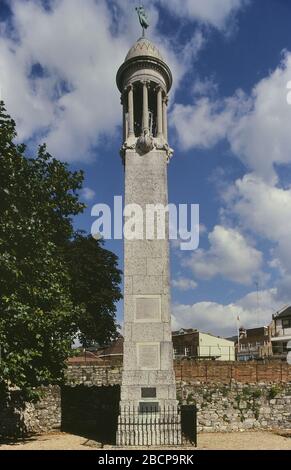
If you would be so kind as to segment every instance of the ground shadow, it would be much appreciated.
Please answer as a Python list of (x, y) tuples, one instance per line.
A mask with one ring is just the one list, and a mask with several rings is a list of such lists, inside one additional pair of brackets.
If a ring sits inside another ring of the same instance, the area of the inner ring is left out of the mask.
[(11, 437), (13, 438), (5, 437), (1, 437), (0, 435), (0, 451), (2, 445), (7, 445), (16, 446), (20, 444), (26, 444), (38, 440), (38, 436), (36, 435), (32, 435), (30, 436), (18, 438)]
[(24, 418), (25, 400), (20, 390), (12, 390), (8, 397), (0, 397), (0, 444), (12, 443), (17, 440), (26, 438), (28, 433), (26, 424)]

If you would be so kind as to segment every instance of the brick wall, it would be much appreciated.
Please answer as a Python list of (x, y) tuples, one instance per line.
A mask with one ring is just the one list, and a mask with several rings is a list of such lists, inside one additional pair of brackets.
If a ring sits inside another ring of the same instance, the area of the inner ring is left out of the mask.
[(177, 382), (194, 383), (221, 383), (226, 384), (234, 381), (238, 383), (257, 383), (261, 382), (272, 383), (286, 383), (291, 382), (291, 366), (283, 362), (273, 362), (263, 363), (249, 362), (245, 363), (206, 361), (183, 360), (181, 361), (175, 361), (175, 373)]
[[(180, 360), (174, 362), (174, 366), (177, 383), (181, 382), (188, 383), (207, 383), (211, 384), (220, 383), (227, 384), (232, 382), (243, 383), (257, 383), (261, 382), (270, 383), (286, 383), (291, 382), (291, 366), (284, 362), (274, 362), (262, 363), (250, 362), (244, 363), (213, 361)], [(97, 364), (77, 365), (69, 365), (67, 372), (67, 381), (71, 384), (80, 384), (102, 386), (117, 385), (121, 384), (122, 365), (103, 365)]]

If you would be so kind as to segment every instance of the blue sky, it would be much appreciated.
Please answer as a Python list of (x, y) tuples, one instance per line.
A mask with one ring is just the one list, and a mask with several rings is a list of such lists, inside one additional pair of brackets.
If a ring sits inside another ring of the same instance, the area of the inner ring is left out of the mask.
[[(291, 106), (287, 101), (287, 85), (291, 80), (291, 2), (286, 0), (144, 0), (152, 22), (147, 36), (155, 42), (170, 65), (174, 76), (169, 108), (170, 142), (176, 153), (169, 166), (169, 198), (172, 203), (200, 203), (201, 235), (199, 250), (189, 254), (171, 247), (172, 297), (173, 327), (193, 327), (223, 335), (235, 333), (237, 314), (245, 328), (268, 323), (275, 311), (291, 301), (291, 266), (290, 234), (291, 228)], [(136, 2), (129, 0), (25, 0), (0, 1), (0, 79), (1, 93), (9, 112), (17, 122), (20, 140), (24, 140), (32, 151), (37, 142), (46, 141), (50, 152), (56, 157), (68, 161), (73, 169), (84, 168), (86, 176), (83, 197), (89, 208), (75, 220), (75, 227), (89, 231), (93, 220), (90, 214), (93, 203), (106, 203), (112, 205), (114, 196), (123, 194), (123, 169), (119, 153), (121, 142), (121, 108), (115, 81), (116, 72), (130, 47), (141, 34), (134, 7)], [(118, 255), (122, 266), (122, 241), (107, 241), (106, 246)], [(122, 301), (118, 306), (118, 319), (122, 322)]]

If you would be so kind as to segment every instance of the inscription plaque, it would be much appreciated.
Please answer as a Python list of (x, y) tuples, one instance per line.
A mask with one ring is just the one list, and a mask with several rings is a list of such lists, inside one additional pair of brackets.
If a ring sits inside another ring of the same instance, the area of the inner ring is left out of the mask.
[(140, 369), (147, 370), (158, 370), (160, 366), (160, 347), (159, 343), (151, 343), (147, 344), (143, 343), (137, 345), (137, 350), (138, 364)]
[(141, 388), (141, 397), (144, 398), (156, 398), (156, 388), (152, 388), (148, 387), (146, 388)]
[(135, 319), (138, 321), (160, 321), (160, 297), (137, 297), (136, 300), (136, 308)]
[(159, 403), (157, 402), (140, 402), (139, 405), (139, 412), (142, 413), (158, 413), (159, 411)]

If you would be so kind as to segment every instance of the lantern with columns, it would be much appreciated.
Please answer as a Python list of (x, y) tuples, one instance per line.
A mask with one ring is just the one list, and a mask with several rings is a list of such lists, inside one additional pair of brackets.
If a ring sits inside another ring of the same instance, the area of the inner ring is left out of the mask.
[(121, 94), (121, 101), (123, 105), (123, 114), (124, 140), (122, 148), (122, 156), (127, 149), (134, 149), (141, 154), (146, 154), (155, 148), (159, 150), (166, 150), (168, 158), (173, 154), (168, 144), (168, 136), (167, 109), (168, 99), (167, 95), (172, 85), (172, 75), (170, 69), (164, 61), (160, 53), (154, 44), (144, 37), (141, 37), (133, 46), (128, 53), (124, 62), (119, 69), (117, 75), (117, 84)]

